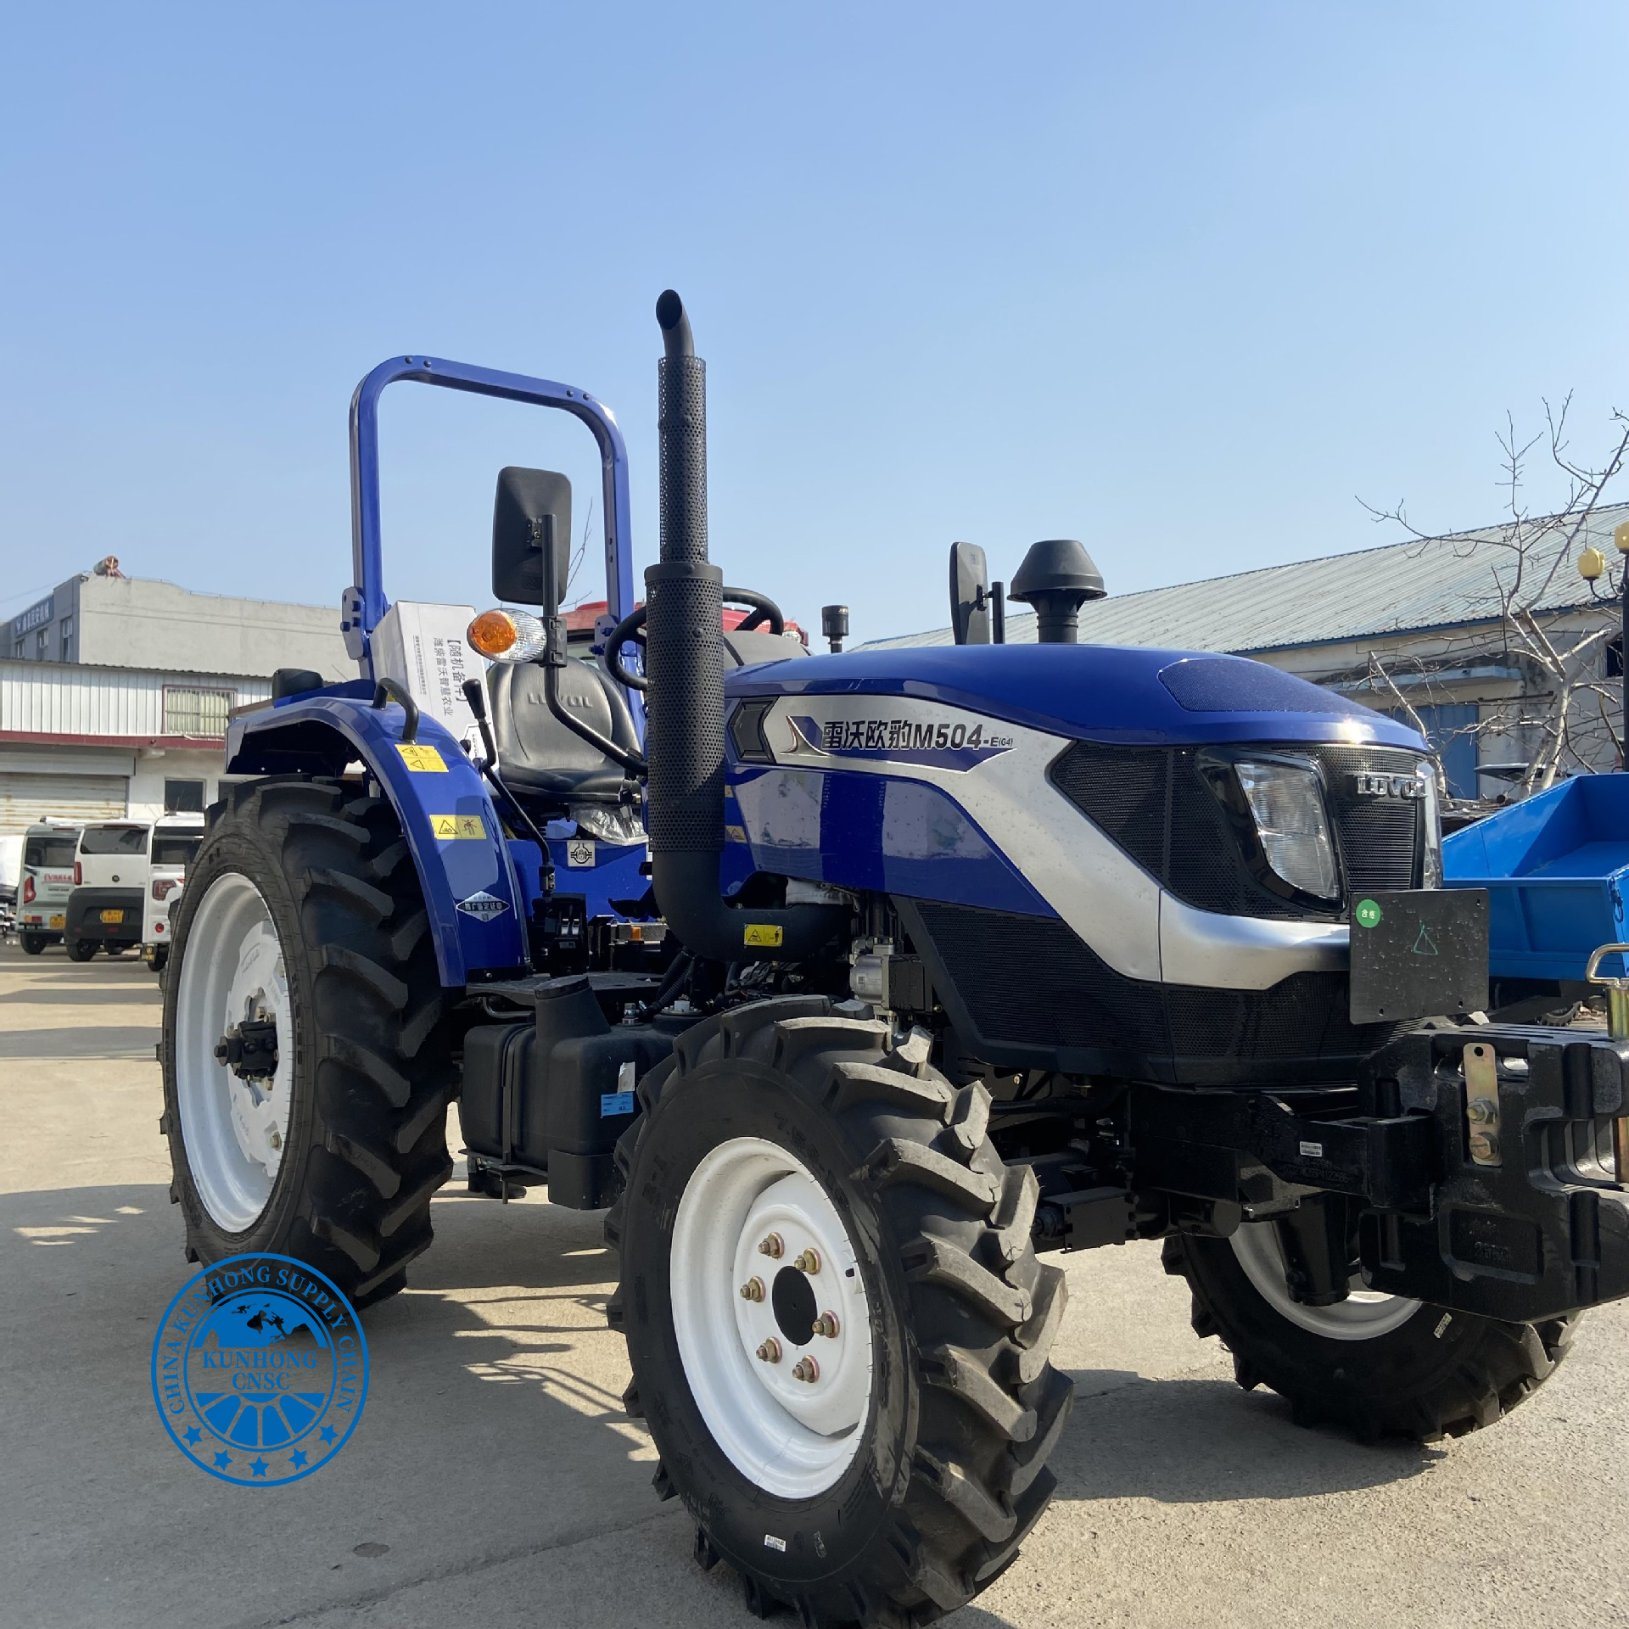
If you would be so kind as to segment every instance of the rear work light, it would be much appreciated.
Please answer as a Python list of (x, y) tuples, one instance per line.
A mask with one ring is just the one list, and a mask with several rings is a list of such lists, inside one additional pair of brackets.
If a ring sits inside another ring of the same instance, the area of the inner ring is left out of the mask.
[(180, 885), (176, 879), (164, 878), (154, 880), (151, 889), (152, 897), (155, 902), (161, 902)]

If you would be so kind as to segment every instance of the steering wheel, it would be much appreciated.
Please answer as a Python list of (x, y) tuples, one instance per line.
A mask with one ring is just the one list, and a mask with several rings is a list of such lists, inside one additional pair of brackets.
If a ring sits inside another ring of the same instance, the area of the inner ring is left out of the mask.
[[(622, 665), (621, 656), (624, 646), (631, 643), (639, 648), (643, 668), (646, 645), (645, 628), (648, 610), (642, 604), (619, 621), (608, 637), (603, 652), (602, 661), (613, 679), (631, 689), (643, 692), (649, 689), (648, 677), (642, 672), (633, 672)], [(754, 591), (725, 587), (722, 591), (722, 601), (750, 607), (749, 613), (733, 632), (754, 632), (767, 623), (769, 633), (779, 636), (785, 633), (785, 617), (779, 606), (771, 599)]]

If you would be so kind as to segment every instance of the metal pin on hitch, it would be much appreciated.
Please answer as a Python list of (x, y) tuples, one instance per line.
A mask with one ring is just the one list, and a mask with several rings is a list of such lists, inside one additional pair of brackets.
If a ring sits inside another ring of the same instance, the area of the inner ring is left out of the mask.
[[(1629, 1039), (1629, 975), (1613, 978), (1599, 975), (1601, 961), (1614, 954), (1624, 957), (1622, 965), (1629, 970), (1629, 944), (1611, 943), (1599, 947), (1591, 954), (1585, 972), (1586, 982), (1604, 987), (1606, 995), (1608, 1033), (1615, 1040)], [(1621, 1183), (1629, 1183), (1629, 1114), (1613, 1120), (1613, 1148), (1616, 1178)]]
[(1468, 1147), (1471, 1159), (1477, 1165), (1493, 1167), (1503, 1163), (1499, 1143), (1500, 1121), (1496, 1051), (1490, 1044), (1475, 1041), (1464, 1048), (1462, 1063), (1466, 1089), (1466, 1117), (1469, 1124)]

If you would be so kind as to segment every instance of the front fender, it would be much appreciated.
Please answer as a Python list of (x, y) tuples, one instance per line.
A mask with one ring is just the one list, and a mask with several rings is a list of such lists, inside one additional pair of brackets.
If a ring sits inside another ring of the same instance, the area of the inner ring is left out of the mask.
[(481, 977), (525, 972), (529, 964), (523, 895), (496, 810), (481, 776), (450, 732), (431, 716), (422, 715), (414, 744), (402, 743), (405, 713), (395, 702), (377, 710), (369, 704), (372, 685), (349, 683), (284, 698), (231, 720), (226, 737), (227, 772), (236, 775), (303, 772), (335, 774), (357, 759), (367, 767), (396, 811), (423, 889), (442, 985), (458, 989)]

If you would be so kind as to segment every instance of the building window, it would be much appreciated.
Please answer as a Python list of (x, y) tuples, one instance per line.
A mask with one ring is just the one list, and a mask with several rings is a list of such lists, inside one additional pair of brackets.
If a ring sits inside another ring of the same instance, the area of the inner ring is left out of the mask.
[(186, 687), (166, 687), (164, 693), (163, 729), (165, 734), (201, 736), (218, 738), (224, 736), (229, 713), (234, 697), (230, 691)]
[(65, 616), (59, 624), (60, 659), (65, 662), (72, 660), (71, 646), (74, 624), (72, 616)]
[(38, 659), (45, 660), (48, 655), (48, 649), (49, 629), (41, 629), (36, 635), (36, 655)]
[(164, 809), (166, 814), (185, 813), (203, 813), (205, 804), (205, 781), (192, 779), (168, 779), (164, 780)]
[(13, 654), (14, 658), (20, 660), (25, 658), (25, 639), (21, 638), (14, 639)]
[(1624, 651), (1623, 640), (1621, 636), (1608, 642), (1606, 646), (1605, 665), (1605, 677), (1610, 678), (1621, 678), (1624, 673)]

